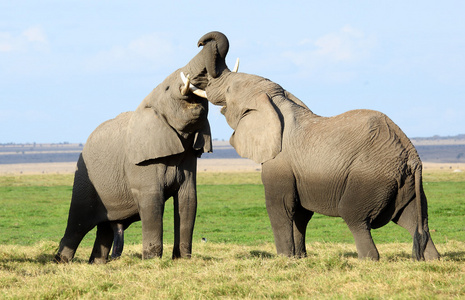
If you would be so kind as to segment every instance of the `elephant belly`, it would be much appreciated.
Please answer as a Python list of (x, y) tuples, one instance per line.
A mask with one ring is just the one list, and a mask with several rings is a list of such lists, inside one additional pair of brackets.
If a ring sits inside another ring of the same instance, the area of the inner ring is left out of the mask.
[[(102, 202), (97, 204), (98, 207), (103, 207), (107, 216), (108, 220), (118, 220), (130, 217), (138, 213), (138, 209), (125, 179), (123, 172), (115, 171), (113, 166), (108, 164), (103, 161), (94, 160), (91, 164), (87, 164), (87, 169), (89, 178), (97, 194), (98, 194), (97, 201)], [(118, 161), (115, 161), (114, 165), (118, 165)]]
[(313, 185), (306, 185), (298, 187), (298, 193), (301, 205), (306, 209), (317, 213), (329, 216), (339, 217), (338, 208), (338, 204), (340, 197), (339, 193), (337, 191), (333, 190), (324, 183), (321, 183)]
[(299, 172), (301, 176), (296, 176), (296, 184), (298, 196), (303, 207), (308, 210), (325, 215), (339, 217), (340, 215), (338, 209), (340, 199), (342, 198), (346, 188), (346, 184), (349, 174), (346, 168), (338, 168), (334, 163), (334, 162), (322, 164), (318, 161), (307, 161), (306, 163), (307, 169)]
[(111, 181), (110, 179), (103, 183), (99, 182), (96, 187), (97, 192), (102, 203), (105, 208), (107, 215), (109, 220), (118, 220), (127, 218), (132, 216), (138, 213), (138, 209), (133, 197), (126, 184), (119, 180)]

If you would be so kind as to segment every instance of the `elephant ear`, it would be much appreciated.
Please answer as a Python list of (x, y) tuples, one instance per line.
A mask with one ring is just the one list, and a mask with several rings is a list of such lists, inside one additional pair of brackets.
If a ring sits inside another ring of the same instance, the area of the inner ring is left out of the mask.
[(129, 161), (134, 164), (139, 164), (145, 161), (168, 156), (184, 152), (184, 148), (175, 130), (167, 124), (165, 120), (150, 107), (138, 108), (133, 114), (129, 121), (127, 133), (127, 139), (126, 150)]
[(194, 142), (194, 147), (193, 145), (194, 150), (199, 151), (199, 153), (211, 153), (212, 151), (212, 146), (211, 133), (209, 123), (208, 121), (205, 121), (205, 125), (202, 128), (202, 129), (197, 132), (196, 131)]
[[(247, 108), (243, 110), (236, 126), (233, 134), (230, 139), (230, 144), (235, 148), (239, 155), (253, 160), (258, 163), (262, 163), (274, 158), (281, 150), (282, 134), (282, 127), (280, 119), (267, 94), (264, 93), (251, 99)], [(228, 111), (235, 111), (228, 106), (224, 115), (228, 121)]]

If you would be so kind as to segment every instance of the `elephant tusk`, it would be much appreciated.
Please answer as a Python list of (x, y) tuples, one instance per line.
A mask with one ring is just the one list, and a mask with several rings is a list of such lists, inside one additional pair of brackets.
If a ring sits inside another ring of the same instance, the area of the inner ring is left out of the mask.
[(232, 71), (232, 72), (237, 73), (239, 68), (239, 58), (237, 58), (235, 65)]
[(196, 89), (196, 90), (191, 91), (196, 95), (203, 98), (207, 98), (207, 96), (206, 91), (200, 89)]
[(207, 98), (206, 92), (196, 87), (190, 83), (190, 75), (185, 76), (183, 72), (180, 72), (180, 75), (182, 80), (184, 84), (184, 86), (181, 90), (181, 94), (184, 95), (186, 95), (188, 91), (189, 90), (196, 95), (203, 98)]
[(187, 95), (188, 91), (189, 91), (190, 81), (190, 75), (187, 75), (187, 79), (186, 77), (183, 76), (185, 75), (181, 72), (181, 77), (183, 77), (184, 77), (184, 78), (183, 79), (184, 87), (181, 88), (181, 91), (180, 91), (183, 96)]

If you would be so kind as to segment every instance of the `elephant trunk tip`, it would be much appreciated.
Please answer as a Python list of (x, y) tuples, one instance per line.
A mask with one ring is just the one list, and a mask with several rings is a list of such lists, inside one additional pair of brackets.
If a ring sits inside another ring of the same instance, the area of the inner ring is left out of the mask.
[(226, 56), (229, 50), (229, 42), (226, 36), (222, 33), (218, 31), (213, 31), (206, 34), (200, 38), (197, 44), (199, 47), (202, 46), (204, 47), (202, 51), (204, 53), (205, 65), (207, 72), (211, 77), (216, 78), (220, 76), (225, 70), (229, 70), (226, 64)]
[(218, 50), (218, 54), (223, 58), (225, 58), (229, 50), (229, 42), (226, 36), (222, 33), (218, 31), (213, 31), (206, 34), (200, 38), (197, 44), (198, 47), (203, 46), (205, 46), (208, 42), (213, 41), (215, 41), (217, 45)]

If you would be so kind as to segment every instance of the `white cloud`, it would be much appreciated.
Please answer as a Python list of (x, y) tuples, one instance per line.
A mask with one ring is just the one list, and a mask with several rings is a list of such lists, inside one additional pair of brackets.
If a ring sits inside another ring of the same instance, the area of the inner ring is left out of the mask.
[(47, 50), (49, 44), (46, 35), (41, 27), (37, 26), (33, 26), (26, 29), (19, 34), (18, 35), (14, 35), (8, 32), (0, 32), (0, 52), (26, 52), (32, 50), (36, 51), (40, 51)]
[(357, 40), (364, 36), (360, 34), (353, 34), (354, 30), (345, 26), (341, 31), (337, 33), (329, 34), (318, 39), (314, 44), (318, 49), (313, 53), (319, 56), (328, 58), (330, 60), (338, 62), (339, 61), (350, 61), (356, 59), (357, 55)]
[(87, 60), (86, 65), (88, 69), (93, 71), (97, 70), (101, 71), (105, 71), (117, 69), (139, 68), (148, 64), (154, 64), (163, 66), (168, 65), (172, 62), (176, 55), (177, 49), (169, 38), (167, 38), (160, 34), (154, 33), (152, 34), (144, 35), (127, 43), (126, 45), (117, 45), (108, 50), (102, 51)]
[(361, 31), (348, 25), (346, 25), (336, 32), (330, 33), (315, 39), (305, 38), (296, 43), (293, 50), (284, 52), (283, 56), (288, 59), (296, 66), (302, 70), (300, 75), (307, 76), (313, 74), (334, 81), (348, 81), (356, 75), (350, 70), (344, 68), (369, 58), (372, 50), (375, 45), (375, 38), (367, 36)]
[(47, 43), (47, 39), (42, 29), (38, 27), (31, 27), (22, 32), (22, 36), (24, 36), (28, 41), (33, 42), (43, 43)]

